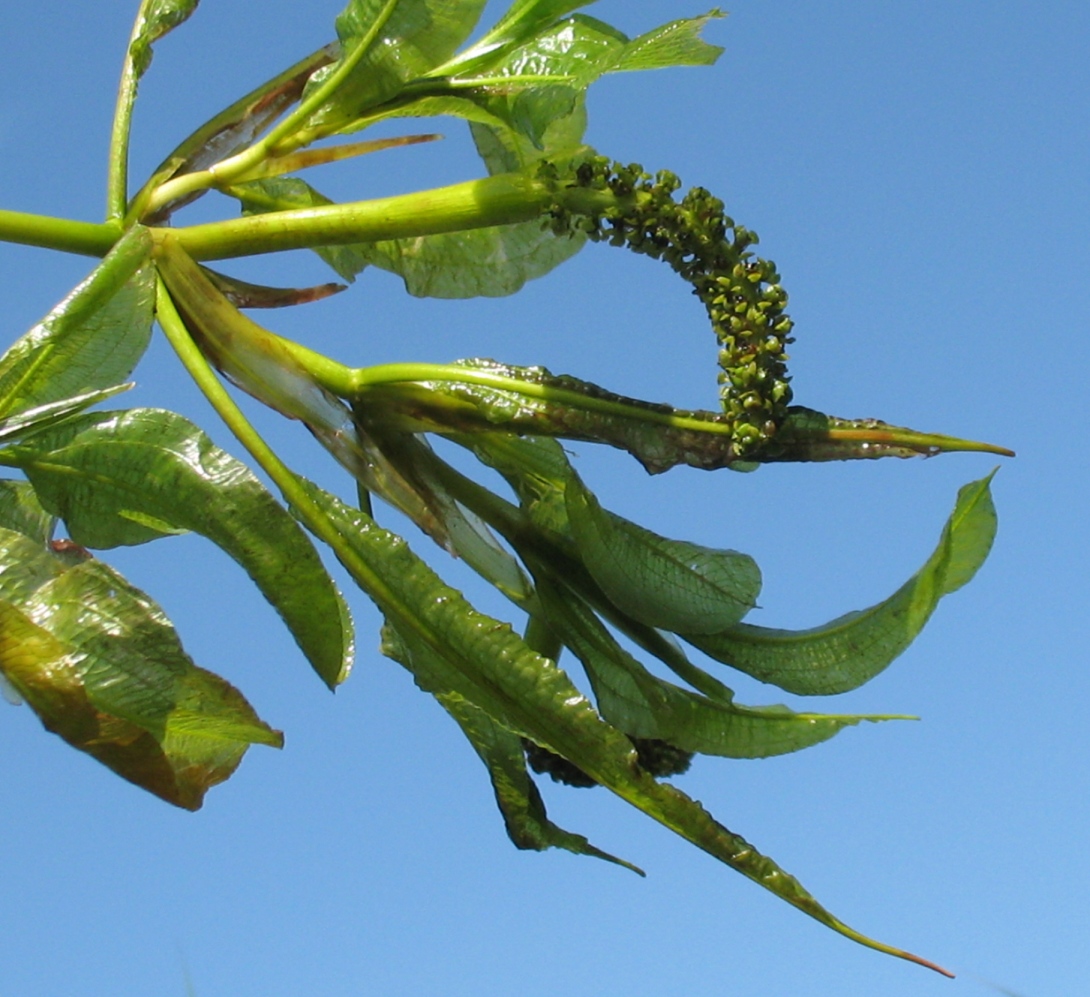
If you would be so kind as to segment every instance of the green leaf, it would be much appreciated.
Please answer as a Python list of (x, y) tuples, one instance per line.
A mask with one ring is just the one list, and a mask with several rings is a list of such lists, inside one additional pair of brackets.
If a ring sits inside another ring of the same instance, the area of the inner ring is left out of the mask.
[(642, 875), (642, 870), (591, 845), (585, 837), (564, 830), (548, 819), (544, 803), (527, 769), (521, 739), (456, 693), (434, 691), (443, 687), (443, 667), (432, 655), (418, 651), (414, 657), (392, 628), (388, 626), (383, 631), (382, 652), (411, 671), (422, 689), (432, 694), (456, 722), (488, 769), (497, 803), (503, 817), (509, 838), (520, 849), (544, 850), (555, 847), (618, 864)]
[(716, 633), (738, 622), (754, 605), (761, 586), (760, 571), (751, 557), (732, 550), (717, 550), (688, 542), (667, 539), (602, 509), (594, 496), (574, 477), (567, 484), (565, 500), (572, 533), (586, 567), (608, 598), (624, 613), (653, 627), (680, 633)]
[(6, 455), (28, 475), (46, 509), (64, 519), (74, 541), (97, 549), (141, 543), (171, 533), (194, 531), (213, 541), (241, 565), (282, 618), (319, 676), (332, 688), (347, 676), (354, 652), (351, 623), (344, 603), (307, 536), (243, 463), (216, 447), (198, 427), (175, 413), (150, 408), (85, 415), (35, 436)]
[(633, 738), (660, 739), (687, 751), (736, 758), (762, 758), (801, 750), (831, 738), (842, 729), (862, 722), (895, 719), (889, 716), (831, 715), (795, 712), (784, 706), (757, 708), (707, 698), (656, 677), (619, 645), (593, 613), (575, 595), (565, 595), (538, 574), (538, 593), (552, 626), (584, 665), (593, 688), (598, 707), (604, 718)]
[(539, 221), (376, 243), (363, 252), (369, 263), (402, 277), (407, 292), (413, 296), (452, 299), (507, 296), (520, 290), (527, 281), (544, 275), (577, 253), (585, 243), (585, 235), (575, 238), (557, 237)]
[[(538, 15), (551, 8), (565, 13), (583, 3), (558, 3), (523, 7), (522, 17), (502, 22), (475, 46), (431, 75), (448, 74), (452, 92), (476, 86), (471, 98), (506, 123), (512, 132), (543, 153), (574, 149), (581, 141), (585, 122), (579, 122), (584, 91), (603, 74), (614, 71), (650, 69), (679, 65), (706, 65), (714, 62), (723, 49), (705, 43), (698, 36), (709, 20), (720, 15), (716, 10), (704, 16), (672, 22), (632, 40), (614, 27), (581, 14), (557, 22)], [(517, 150), (523, 166), (534, 158), (525, 148)]]
[(392, 97), (409, 81), (422, 76), (448, 59), (472, 31), (487, 0), (461, 0), (455, 4), (448, 0), (350, 0), (335, 22), (343, 54), (338, 62), (313, 74), (303, 100), (326, 84), (335, 88), (308, 121), (306, 127), (327, 135), (347, 128), (367, 110)]
[(641, 35), (629, 43), (620, 59), (613, 67), (614, 71), (646, 70), (677, 66), (703, 66), (713, 64), (724, 51), (722, 47), (709, 44), (699, 37), (708, 21), (725, 16), (722, 12), (716, 9), (702, 16), (674, 21)]
[(17, 415), (0, 420), (0, 442), (5, 442), (45, 430), (101, 402), (131, 389), (135, 385), (130, 382), (41, 405), (21, 412)]
[(715, 659), (790, 692), (805, 695), (831, 695), (854, 689), (876, 676), (909, 646), (931, 615), (942, 596), (951, 593), (971, 579), (986, 558), (994, 541), (997, 519), (989, 488), (992, 475), (963, 487), (935, 551), (921, 569), (890, 598), (867, 609), (846, 614), (821, 627), (796, 631), (781, 630), (741, 624), (714, 636), (683, 634), (685, 639)]
[(470, 48), (445, 65), (437, 68), (436, 73), (466, 72), (497, 60), (497, 54), (528, 41), (557, 20), (581, 7), (587, 6), (595, 0), (516, 0), (490, 30)]
[(44, 547), (52, 538), (57, 518), (44, 510), (39, 502), (32, 486), (27, 482), (0, 478), (0, 528), (20, 533)]
[(177, 806), (198, 810), (207, 789), (231, 776), (250, 743), (281, 747), (283, 737), (260, 720), (240, 693), (223, 679), (194, 665), (159, 607), (149, 597), (77, 545), (56, 542), (49, 550), (16, 532), (0, 530), (0, 671), (50, 730), (136, 784)]
[(0, 418), (9, 417), (35, 407), (115, 385), (127, 378), (147, 347), (150, 336), (155, 285), (155, 270), (148, 261), (151, 243), (146, 229), (136, 227), (123, 237), (86, 280), (0, 358)]
[(142, 8), (130, 46), (130, 55), (136, 77), (142, 76), (150, 65), (153, 56), (152, 45), (176, 27), (188, 19), (198, 6), (199, 0), (150, 0)]
[(604, 721), (556, 663), (532, 651), (507, 625), (481, 614), (414, 555), (404, 540), (378, 527), (370, 517), (301, 480), (311, 501), (323, 510), (325, 522), (339, 533), (336, 553), (359, 584), (378, 605), (413, 657), (433, 656), (443, 667), (441, 694), (455, 694), (509, 730), (566, 759), (596, 781), (671, 830), (832, 929), (864, 945), (917, 962), (924, 960), (859, 934), (829, 913), (791, 876), (742, 838), (712, 818), (701, 806), (669, 784), (658, 782), (639, 767), (637, 753), (628, 737)]
[(508, 148), (509, 163), (524, 167), (543, 155), (572, 154), (581, 143), (586, 124), (583, 93), (589, 85), (610, 69), (623, 54), (628, 38), (602, 21), (579, 15), (546, 27), (541, 33), (514, 48), (497, 51), (492, 59), (477, 65), (471, 74), (459, 76), (451, 85), (451, 93), (463, 92), (507, 127), (496, 136)]
[(473, 452), (483, 463), (497, 471), (513, 489), (523, 510), (534, 525), (548, 534), (567, 539), (572, 538), (565, 498), (567, 484), (575, 477), (575, 472), (561, 444), (553, 438), (495, 433), (451, 436), (454, 441)]

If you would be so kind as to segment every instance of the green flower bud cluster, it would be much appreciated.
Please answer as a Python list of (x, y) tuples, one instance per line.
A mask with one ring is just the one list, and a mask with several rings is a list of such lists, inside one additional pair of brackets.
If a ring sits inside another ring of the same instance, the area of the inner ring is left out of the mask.
[[(574, 198), (560, 196), (552, 217), (556, 231), (581, 231), (594, 241), (607, 241), (666, 262), (692, 286), (706, 308), (719, 341), (720, 393), (724, 413), (732, 420), (734, 449), (741, 456), (755, 451), (772, 436), (784, 418), (792, 395), (785, 366), (792, 322), (784, 310), (788, 298), (773, 263), (754, 256), (749, 247), (758, 243), (756, 234), (739, 225), (724, 213), (724, 203), (701, 187), (691, 189), (679, 202), (673, 198), (681, 183), (675, 175), (665, 170), (652, 177), (637, 164), (624, 166), (599, 156), (584, 161), (575, 169), (574, 188), (613, 194), (607, 201), (589, 201), (587, 210)], [(564, 183), (555, 173), (548, 178)]]

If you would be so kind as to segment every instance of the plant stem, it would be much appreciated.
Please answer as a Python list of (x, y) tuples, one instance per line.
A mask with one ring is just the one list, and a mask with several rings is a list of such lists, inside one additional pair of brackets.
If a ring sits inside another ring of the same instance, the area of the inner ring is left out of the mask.
[[(149, 204), (161, 185), (191, 170), (201, 170), (205, 180), (197, 183), (198, 190), (207, 189), (208, 171), (202, 169), (210, 159), (230, 154), (237, 144), (253, 140), (287, 107), (297, 99), (310, 75), (336, 58), (335, 45), (327, 45), (309, 55), (278, 75), (266, 81), (206, 122), (188, 136), (171, 152), (134, 197), (127, 216), (130, 221), (150, 216)], [(171, 203), (172, 197), (157, 197), (160, 209)]]
[(391, 598), (383, 582), (353, 550), (323, 510), (310, 496), (298, 477), (280, 459), (259, 434), (234, 401), (190, 335), (164, 283), (160, 279), (158, 283), (156, 308), (159, 324), (175, 352), (198, 387), (228, 428), (274, 483), (297, 516), (313, 534), (330, 546), (364, 591), (376, 599)]
[(668, 412), (634, 404), (626, 404), (618, 398), (601, 397), (553, 385), (503, 376), (489, 371), (454, 365), (409, 363), (380, 365), (351, 370), (351, 393), (345, 396), (357, 400), (365, 400), (368, 390), (387, 385), (438, 382), (476, 385), (517, 394), (561, 407), (597, 413), (603, 415), (651, 423), (676, 429), (729, 436), (732, 430), (730, 422), (696, 418), (685, 412)]
[(108, 158), (107, 199), (106, 221), (118, 222), (124, 217), (127, 205), (128, 157), (132, 116), (139, 79), (132, 55), (132, 45), (137, 40), (146, 20), (146, 12), (155, 0), (141, 0), (125, 51), (112, 125)]
[(95, 257), (104, 257), (122, 235), (121, 226), (114, 222), (92, 223), (8, 210), (0, 209), (0, 241), (29, 245)]
[(265, 159), (291, 151), (314, 140), (319, 134), (296, 135), (307, 120), (329, 99), (351, 74), (375, 41), (400, 0), (387, 0), (367, 31), (348, 55), (344, 55), (333, 71), (297, 108), (274, 127), (264, 138), (212, 167), (168, 180), (150, 195), (145, 210), (153, 213), (169, 202), (205, 189), (235, 182), (250, 173)]
[(340, 244), (363, 243), (473, 229), (525, 221), (541, 216), (554, 202), (553, 184), (526, 175), (510, 173), (415, 193), (379, 199), (276, 212), (174, 229), (179, 244), (196, 260), (210, 260)]

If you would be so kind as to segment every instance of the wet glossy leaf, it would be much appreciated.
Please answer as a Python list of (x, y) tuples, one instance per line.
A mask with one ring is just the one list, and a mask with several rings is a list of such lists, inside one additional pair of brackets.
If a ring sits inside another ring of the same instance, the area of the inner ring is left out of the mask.
[(132, 382), (90, 392), (35, 407), (0, 421), (0, 444), (49, 428), (97, 404), (132, 388)]
[(966, 485), (959, 492), (955, 509), (944, 529), (937, 548), (920, 571), (888, 599), (865, 610), (849, 613), (823, 626), (799, 631), (780, 630), (742, 624), (715, 636), (683, 635), (685, 639), (712, 657), (764, 681), (796, 694), (827, 695), (852, 690), (877, 675), (908, 647), (930, 617), (940, 599), (970, 581), (987, 556), (995, 536), (997, 518), (991, 497), (989, 477)]
[(584, 665), (590, 678), (599, 710), (608, 721), (631, 737), (660, 739), (687, 751), (737, 758), (763, 758), (801, 750), (831, 738), (847, 726), (893, 718), (885, 716), (831, 715), (795, 712), (784, 706), (754, 708), (693, 693), (655, 676), (619, 645), (602, 623), (576, 598), (563, 596), (552, 584), (539, 580), (538, 592), (552, 626)]
[(667, 783), (658, 782), (641, 769), (631, 740), (603, 720), (555, 662), (535, 653), (507, 625), (479, 613), (414, 554), (403, 539), (377, 526), (369, 517), (308, 484), (309, 498), (320, 506), (342, 539), (337, 555), (396, 630), (411, 657), (433, 656), (443, 669), (440, 693), (457, 695), (506, 728), (564, 758), (647, 815), (825, 925), (865, 945), (918, 962), (916, 958), (859, 934), (829, 913), (797, 881), (741, 837), (713, 819), (700, 805)]
[(458, 694), (434, 691), (443, 688), (443, 666), (424, 651), (411, 656), (404, 643), (389, 626), (383, 632), (382, 651), (412, 672), (421, 688), (431, 693), (457, 723), (489, 771), (496, 799), (510, 839), (518, 848), (538, 850), (557, 847), (579, 854), (589, 855), (623, 866), (643, 875), (642, 870), (595, 847), (583, 836), (566, 831), (548, 819), (544, 803), (527, 769), (521, 739)]
[(594, 496), (574, 477), (567, 484), (565, 497), (570, 526), (584, 564), (610, 601), (626, 614), (650, 626), (680, 633), (716, 633), (738, 622), (753, 607), (761, 585), (760, 571), (751, 557), (731, 550), (718, 550), (688, 542), (667, 539), (602, 509)]
[(52, 538), (56, 522), (56, 518), (44, 510), (39, 502), (32, 486), (27, 482), (0, 478), (0, 528), (20, 533), (44, 547)]
[(488, 30), (482, 38), (441, 70), (448, 72), (457, 69), (464, 71), (470, 68), (475, 68), (485, 60), (495, 61), (498, 54), (530, 41), (545, 28), (581, 7), (588, 6), (594, 0), (515, 0), (492, 28)]
[(150, 246), (146, 230), (136, 228), (129, 232), (87, 278), (41, 322), (13, 344), (0, 360), (0, 418), (6, 418), (36, 407), (118, 384), (127, 378), (146, 349), (150, 335), (155, 283), (154, 269), (147, 262)]
[(178, 806), (198, 810), (207, 789), (229, 777), (252, 742), (281, 747), (283, 737), (260, 720), (240, 693), (223, 679), (192, 664), (160, 607), (119, 575), (72, 543), (57, 543), (46, 549), (21, 534), (0, 530), (0, 671), (50, 730), (136, 784)]
[(462, 0), (458, 4), (446, 0), (351, 0), (336, 19), (336, 28), (343, 55), (337, 63), (319, 70), (311, 78), (304, 99), (337, 73), (344, 77), (336, 89), (308, 121), (308, 128), (318, 128), (324, 134), (347, 127), (365, 111), (392, 97), (409, 81), (422, 76), (448, 59), (472, 31), (485, 5), (485, 0)]
[(346, 678), (353, 655), (352, 630), (346, 607), (308, 538), (245, 465), (215, 446), (199, 428), (175, 413), (150, 409), (86, 415), (31, 438), (12, 454), (36, 488), (44, 506), (64, 519), (74, 541), (99, 549), (141, 543), (171, 533), (193, 531), (211, 539), (243, 567), (284, 620), (317, 673), (331, 687)]
[(713, 64), (724, 51), (722, 47), (709, 44), (699, 36), (710, 20), (724, 16), (720, 11), (714, 10), (702, 16), (677, 20), (648, 32), (631, 41), (614, 67), (614, 71), (646, 70), (677, 66), (701, 66)]
[(151, 0), (143, 10), (142, 16), (138, 21), (130, 47), (130, 53), (136, 77), (141, 77), (150, 65), (153, 56), (152, 45), (191, 16), (198, 6), (199, 0)]

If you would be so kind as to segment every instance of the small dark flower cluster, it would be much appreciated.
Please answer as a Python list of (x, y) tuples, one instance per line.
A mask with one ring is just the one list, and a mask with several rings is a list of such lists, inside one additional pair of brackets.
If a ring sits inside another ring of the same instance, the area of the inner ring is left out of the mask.
[(636, 164), (624, 166), (599, 156), (583, 161), (575, 170), (574, 186), (593, 191), (611, 192), (614, 196), (602, 211), (587, 215), (559, 206), (552, 215), (557, 231), (583, 231), (594, 241), (607, 241), (666, 262), (692, 286), (706, 308), (719, 341), (720, 393), (724, 412), (732, 420), (735, 449), (740, 456), (754, 451), (772, 436), (784, 418), (792, 395), (785, 366), (792, 322), (784, 310), (788, 298), (773, 263), (754, 256), (749, 247), (757, 243), (757, 236), (725, 215), (723, 202), (701, 187), (693, 188), (678, 202), (673, 195), (681, 185), (676, 175), (664, 170), (652, 177)]
[[(640, 766), (654, 778), (664, 778), (685, 773), (691, 765), (693, 754), (659, 739), (629, 737), (635, 747)], [(535, 773), (549, 775), (553, 781), (581, 788), (588, 788), (597, 785), (596, 781), (568, 760), (555, 754), (527, 739), (522, 740), (529, 765)]]

